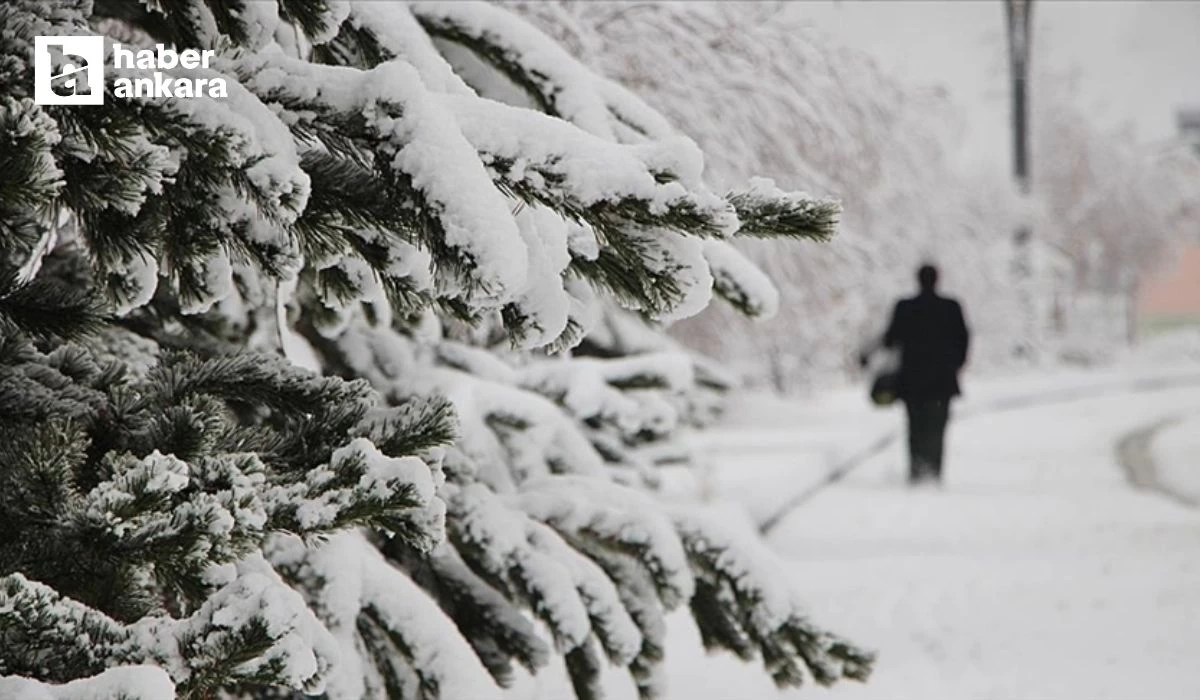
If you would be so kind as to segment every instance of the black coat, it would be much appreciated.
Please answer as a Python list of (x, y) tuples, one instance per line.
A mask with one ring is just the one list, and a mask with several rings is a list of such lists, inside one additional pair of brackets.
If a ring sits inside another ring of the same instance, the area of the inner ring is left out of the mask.
[(969, 334), (960, 305), (957, 301), (927, 291), (913, 298), (900, 300), (896, 305), (892, 319), (884, 338), (885, 346), (900, 349), (900, 364), (897, 393), (903, 400), (947, 399), (960, 393), (958, 373), (966, 361), (969, 342)]

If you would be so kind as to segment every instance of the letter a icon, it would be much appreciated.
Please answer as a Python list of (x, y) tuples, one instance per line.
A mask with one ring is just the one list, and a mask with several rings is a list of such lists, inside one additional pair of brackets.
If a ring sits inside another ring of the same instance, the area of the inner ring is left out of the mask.
[(35, 41), (35, 76), (34, 97), (35, 103), (45, 105), (103, 105), (104, 91), (104, 49), (103, 36), (36, 36)]

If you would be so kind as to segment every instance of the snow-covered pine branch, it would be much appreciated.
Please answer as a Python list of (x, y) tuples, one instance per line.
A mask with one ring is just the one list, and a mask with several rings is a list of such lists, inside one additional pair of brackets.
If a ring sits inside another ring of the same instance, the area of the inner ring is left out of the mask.
[[(668, 321), (695, 314), (718, 292), (750, 315), (768, 315), (776, 302), (769, 280), (726, 241), (739, 235), (820, 237), (831, 204), (762, 186), (752, 198), (713, 194), (699, 149), (629, 91), (592, 73), (531, 26), (497, 5), (298, 1), (19, 2), (0, 8), (1, 135), (12, 167), (0, 171), (0, 395), (13, 410), (0, 417), (0, 480), (0, 574), (27, 603), (20, 615), (50, 610), (36, 640), (0, 651), (0, 660), (45, 691), (116, 665), (155, 663), (185, 699), (221, 692), (326, 692), (331, 699), (493, 697), (519, 666), (535, 671), (561, 661), (581, 698), (596, 697), (604, 663), (626, 668), (645, 698), (661, 696), (666, 611), (687, 605), (714, 568), (646, 487), (662, 461), (688, 459), (678, 435), (711, 417), (713, 398), (729, 385), (714, 367), (682, 352), (636, 315)], [(228, 98), (110, 99), (88, 110), (37, 107), (28, 101), (32, 36), (85, 33), (94, 25), (132, 42), (214, 50), (218, 58), (205, 75), (228, 81)], [(804, 644), (769, 640), (761, 648), (787, 669), (826, 662)], [(118, 646), (87, 644), (62, 632), (74, 615)], [(533, 85), (543, 102), (507, 99), (495, 76)], [(35, 342), (80, 337), (86, 345), (50, 351)], [(754, 608), (724, 600), (721, 616), (753, 614)], [(0, 619), (5, 634), (25, 623), (11, 615)], [(741, 561), (740, 543), (728, 539), (730, 561)], [(776, 636), (816, 632), (785, 624)], [(61, 647), (56, 666), (37, 663)], [(292, 367), (281, 355), (331, 376)]]
[[(145, 617), (126, 625), (84, 604), (59, 595), (54, 589), (15, 573), (0, 579), (0, 594), (4, 608), (3, 624), (10, 641), (6, 648), (6, 668), (16, 674), (62, 681), (99, 674), (109, 667), (148, 664), (164, 669), (182, 697), (200, 697), (219, 687), (241, 683), (284, 686), (299, 690), (320, 691), (331, 661), (332, 639), (317, 623), (296, 592), (262, 575), (252, 574), (236, 578), (212, 593), (194, 613), (180, 620), (166, 615)], [(159, 688), (171, 686), (159, 676), (142, 673), (108, 681), (109, 692), (137, 693), (141, 684), (151, 680)]]
[[(443, 504), (435, 495), (430, 466), (414, 456), (386, 456), (362, 435), (371, 435), (386, 447), (423, 444), (389, 438), (412, 424), (388, 409), (372, 408), (377, 399), (363, 383), (316, 376), (266, 355), (200, 360), (183, 353), (168, 354), (144, 377), (119, 361), (67, 344), (47, 356), (11, 333), (0, 344), (0, 390), (7, 410), (0, 420), (4, 533), (0, 553), (7, 597), (0, 619), (7, 640), (5, 670), (59, 683), (81, 678), (116, 664), (154, 663), (166, 669), (182, 696), (191, 698), (234, 683), (319, 689), (332, 664), (325, 632), (294, 592), (253, 560), (269, 531), (284, 529), (314, 536), (354, 526), (375, 526), (420, 552), (442, 540)], [(235, 418), (250, 405), (257, 413), (254, 420)]]
[(822, 685), (827, 685), (843, 677), (865, 680), (873, 662), (872, 654), (811, 624), (788, 584), (788, 577), (777, 570), (774, 556), (754, 533), (735, 533), (727, 526), (716, 523), (695, 509), (679, 508), (674, 514), (675, 523), (696, 575), (696, 592), (689, 600), (705, 646), (714, 649), (729, 649), (746, 659), (760, 658), (779, 687), (799, 686), (809, 677)]
[(802, 237), (826, 241), (834, 235), (842, 206), (836, 200), (814, 198), (806, 194), (788, 193), (778, 188), (772, 180), (764, 178), (753, 178), (747, 188), (728, 195), (728, 199), (736, 211), (740, 222), (738, 233), (742, 235), (763, 238), (780, 236), (787, 237)]

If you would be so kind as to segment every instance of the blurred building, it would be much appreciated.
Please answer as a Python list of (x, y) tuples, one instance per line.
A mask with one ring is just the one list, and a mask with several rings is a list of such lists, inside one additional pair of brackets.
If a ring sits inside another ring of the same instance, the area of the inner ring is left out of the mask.
[[(1195, 243), (1187, 246), (1169, 260), (1155, 273), (1146, 278), (1139, 287), (1137, 297), (1138, 330), (1149, 333), (1185, 326), (1200, 327), (1200, 235)], [(1180, 139), (1191, 147), (1200, 158), (1200, 108), (1178, 109), (1176, 117)]]
[(1138, 302), (1138, 314), (1141, 330), (1151, 333), (1186, 326), (1200, 326), (1200, 246), (1193, 246), (1182, 251), (1141, 287)]

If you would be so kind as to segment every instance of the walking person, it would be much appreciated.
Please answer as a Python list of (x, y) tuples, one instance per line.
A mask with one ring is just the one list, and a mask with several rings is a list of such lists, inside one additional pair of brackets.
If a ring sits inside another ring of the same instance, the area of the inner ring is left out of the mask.
[[(898, 300), (881, 345), (899, 350), (900, 362), (896, 380), (896, 394), (904, 403), (907, 415), (910, 464), (910, 484), (928, 480), (941, 481), (945, 431), (949, 417), (951, 400), (960, 394), (958, 375), (967, 360), (969, 334), (960, 304), (937, 293), (938, 271), (933, 265), (922, 265), (917, 273), (920, 292), (914, 297)], [(868, 357), (864, 354), (861, 360), (865, 366)]]

